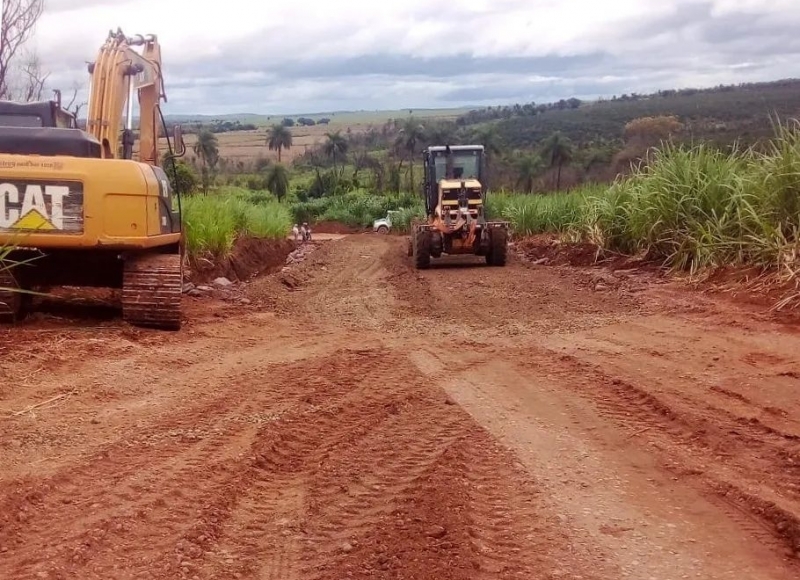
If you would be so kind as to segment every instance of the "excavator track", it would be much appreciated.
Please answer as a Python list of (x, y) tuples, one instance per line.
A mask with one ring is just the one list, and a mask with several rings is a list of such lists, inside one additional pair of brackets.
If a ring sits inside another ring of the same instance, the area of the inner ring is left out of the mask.
[(18, 319), (22, 304), (22, 295), (19, 293), (12, 290), (19, 287), (19, 286), (9, 270), (4, 269), (4, 265), (0, 264), (0, 323), (13, 323)]
[(123, 319), (133, 325), (168, 330), (179, 330), (181, 325), (182, 271), (182, 257), (178, 254), (157, 254), (130, 258), (125, 263), (123, 277), (122, 300)]

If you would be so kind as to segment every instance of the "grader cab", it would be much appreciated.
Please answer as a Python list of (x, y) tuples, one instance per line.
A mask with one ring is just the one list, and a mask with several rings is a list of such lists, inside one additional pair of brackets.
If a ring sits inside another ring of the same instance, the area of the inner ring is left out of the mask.
[(430, 146), (424, 152), (424, 192), (426, 211), (426, 221), (412, 225), (409, 252), (417, 269), (429, 268), (432, 258), (438, 258), (444, 255), (459, 255), (468, 254), (485, 257), (487, 265), (505, 266), (506, 262), (509, 223), (505, 221), (486, 220), (486, 195), (484, 149), (483, 145), (463, 145), (458, 146)]

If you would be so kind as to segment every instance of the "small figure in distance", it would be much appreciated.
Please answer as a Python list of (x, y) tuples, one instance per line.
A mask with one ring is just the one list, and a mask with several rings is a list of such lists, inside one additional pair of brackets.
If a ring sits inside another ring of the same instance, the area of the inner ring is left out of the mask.
[(304, 222), (302, 226), (301, 230), (303, 234), (303, 241), (310, 241), (311, 239), (311, 232), (310, 228), (307, 223), (308, 222)]
[(295, 242), (297, 242), (300, 235), (300, 230), (297, 224), (294, 224), (292, 231), (293, 237)]

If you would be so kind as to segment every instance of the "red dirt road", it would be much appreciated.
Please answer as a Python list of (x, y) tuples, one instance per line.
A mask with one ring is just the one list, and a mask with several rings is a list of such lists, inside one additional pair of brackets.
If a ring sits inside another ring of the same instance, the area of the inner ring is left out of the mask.
[(186, 326), (177, 334), (132, 329), (113, 319), (41, 316), (0, 336), (0, 578), (397, 579), (791, 579), (800, 574), (800, 333), (753, 310), (684, 290), (643, 273), (532, 266), (512, 260), (506, 268), (460, 267), (459, 260), (421, 273), (411, 269), (401, 238), (358, 235), (327, 243), (290, 271), (265, 277), (247, 285), (248, 305), (188, 298)]

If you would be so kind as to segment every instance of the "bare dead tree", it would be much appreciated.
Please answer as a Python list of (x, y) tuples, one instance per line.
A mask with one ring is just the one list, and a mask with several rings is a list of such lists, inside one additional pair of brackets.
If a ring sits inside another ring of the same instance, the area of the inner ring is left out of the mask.
[(38, 54), (32, 52), (26, 59), (25, 64), (21, 67), (21, 71), (24, 78), (24, 84), (22, 90), (22, 99), (26, 102), (41, 100), (45, 84), (50, 73), (43, 72)]
[(2, 18), (0, 22), (0, 99), (7, 99), (9, 95), (9, 77), (12, 70), (12, 63), (19, 50), (31, 36), (39, 19), (43, 12), (44, 6), (44, 0), (2, 0)]
[(78, 118), (81, 110), (84, 107), (88, 104), (87, 101), (78, 101), (78, 94), (82, 86), (80, 82), (74, 81), (72, 89), (73, 89), (73, 93), (71, 98), (67, 104), (64, 109), (68, 111), (74, 115), (76, 119)]

